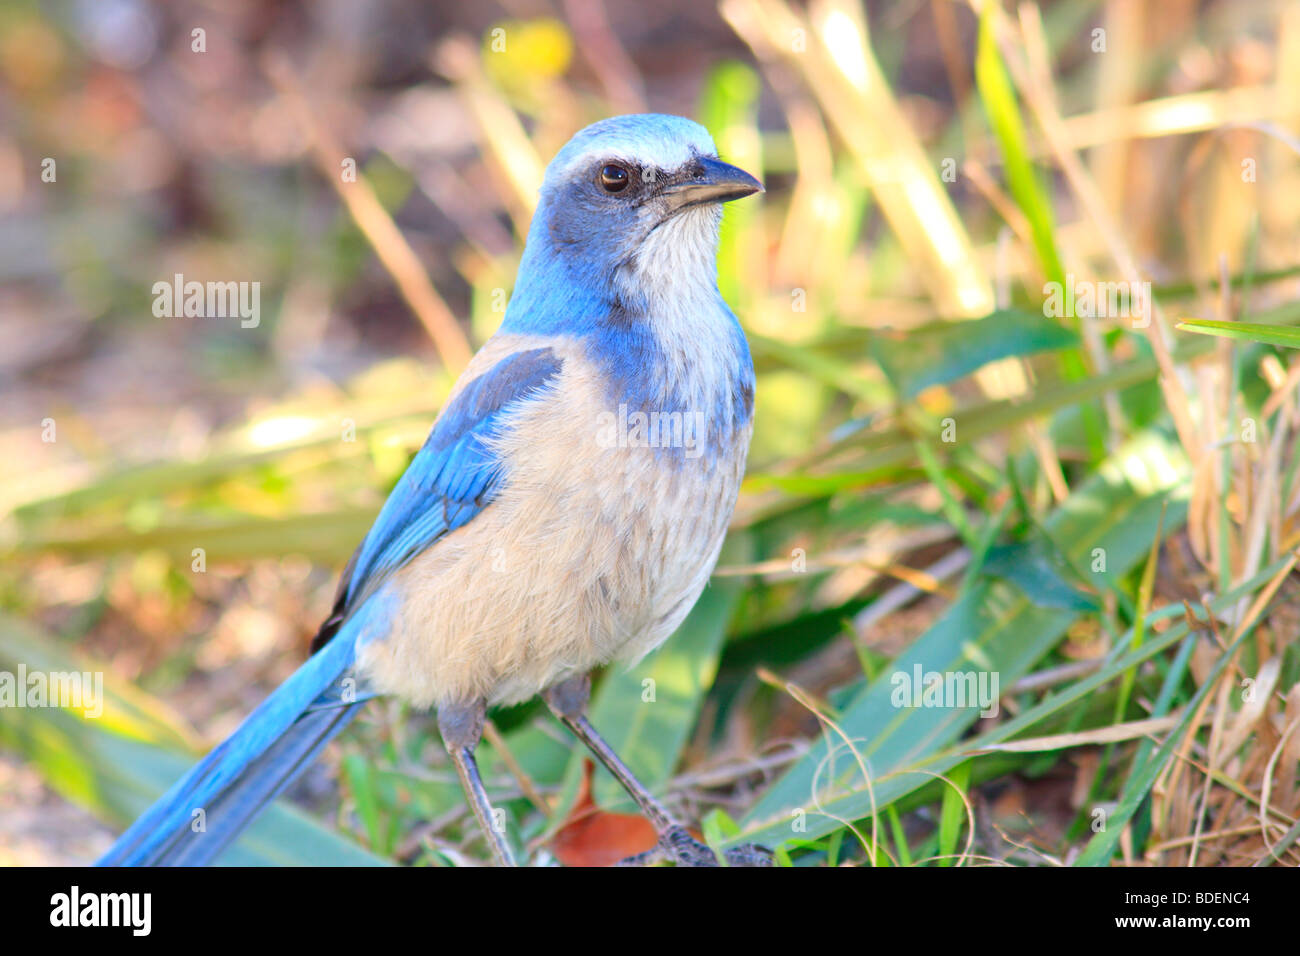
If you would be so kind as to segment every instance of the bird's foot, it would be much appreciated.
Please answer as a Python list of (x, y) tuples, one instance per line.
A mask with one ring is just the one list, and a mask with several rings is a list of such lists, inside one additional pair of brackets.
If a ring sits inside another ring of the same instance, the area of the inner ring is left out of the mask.
[(719, 863), (714, 851), (706, 845), (696, 840), (684, 826), (674, 826), (660, 834), (659, 844), (663, 849), (666, 855), (675, 865), (693, 867), (717, 867)]
[[(619, 866), (645, 866), (665, 859), (678, 866), (697, 867), (717, 867), (721, 865), (715, 852), (705, 844), (696, 840), (684, 826), (676, 825), (660, 833), (659, 844), (650, 850), (621, 860)], [(755, 844), (742, 844), (724, 851), (726, 866), (747, 867), (764, 867), (774, 865), (771, 851)]]
[(774, 855), (772, 851), (767, 848), (757, 844), (747, 843), (728, 848), (724, 853), (729, 867), (775, 867)]

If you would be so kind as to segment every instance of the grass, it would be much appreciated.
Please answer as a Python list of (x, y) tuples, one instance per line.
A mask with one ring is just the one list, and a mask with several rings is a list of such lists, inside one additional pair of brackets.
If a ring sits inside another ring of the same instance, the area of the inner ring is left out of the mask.
[[(719, 846), (760, 840), (786, 865), (1294, 865), (1300, 862), (1300, 661), (1294, 644), (1297, 528), (1295, 231), (1298, 160), (1278, 132), (1300, 120), (1285, 56), (1300, 45), (1298, 18), (1267, 4), (1208, 4), (1201, 16), (1116, 3), (968, 7), (945, 1), (883, 10), (877, 25), (852, 3), (721, 0), (717, 15), (743, 46), (700, 78), (695, 108), (728, 159), (763, 175), (767, 195), (726, 213), (718, 282), (747, 329), (759, 371), (755, 438), (742, 499), (714, 582), (677, 635), (643, 663), (598, 677), (592, 720), (638, 772)], [(0, 740), (65, 796), (120, 826), (297, 662), (340, 568), (423, 436), (458, 367), (500, 322), (541, 165), (579, 124), (645, 100), (645, 82), (611, 83), (626, 62), (621, 50), (575, 42), (571, 24), (509, 21), (504, 53), (485, 34), (441, 36), (419, 85), (453, 91), (473, 142), (473, 159), (433, 165), (395, 147), (346, 145), (289, 57), (263, 61), (268, 99), (311, 145), (252, 178), (270, 199), (239, 236), (186, 242), (168, 258), (197, 273), (215, 255), (267, 251), (266, 327), (239, 337), (175, 330), (162, 351), (199, 350), (211, 371), (202, 388), (237, 392), (237, 410), (189, 451), (134, 456), (96, 432), (99, 410), (67, 401), (52, 413), (60, 438), (36, 443), (27, 422), (0, 437), (25, 468), (0, 480), (0, 665), (107, 671), (115, 688), (103, 719), (56, 710), (0, 711)], [(375, 703), (325, 759), (330, 772), (233, 851), (239, 861), (458, 865), (487, 858), (428, 715)], [(494, 713), (482, 769), (523, 855), (544, 863), (580, 792), (584, 761), (536, 704)], [(417, 317), (424, 352), (331, 376), (296, 376), (305, 313), (380, 294)], [(80, 250), (74, 289), (104, 285), (99, 328), (144, 323), (127, 301), (143, 279), (109, 252)], [(899, 687), (919, 671), (997, 676), (996, 707), (913, 706)], [(1135, 314), (1051, 314), (1049, 283), (1141, 295)], [(940, 58), (942, 91), (917, 94), (905, 66), (926, 51)], [(329, 225), (312, 251), (283, 223), (304, 208)], [(632, 812), (613, 781), (598, 772), (591, 793), (600, 813)], [(449, 210), (456, 236), (430, 241), (429, 205)], [(87, 204), (74, 197), (35, 215), (77, 223)], [(69, 288), (58, 269), (18, 277), (39, 292)], [(173, 428), (171, 408), (136, 417), (134, 429)], [(359, 153), (355, 190), (332, 173), (351, 150)], [(933, 21), (958, 41), (919, 48)], [(387, 91), (373, 97), (380, 116), (408, 107)], [(1234, 55), (1273, 66), (1242, 79)], [(456, 184), (491, 183), (457, 207)], [(29, 10), (26, 29), (67, 29)], [(248, 207), (253, 185), (229, 185)]]

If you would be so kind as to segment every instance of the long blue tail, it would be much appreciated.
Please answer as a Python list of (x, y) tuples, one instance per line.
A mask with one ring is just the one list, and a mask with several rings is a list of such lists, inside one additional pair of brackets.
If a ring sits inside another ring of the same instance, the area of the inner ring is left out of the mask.
[(127, 830), (98, 862), (100, 866), (203, 865), (210, 864), (256, 815), (303, 771), (325, 744), (351, 720), (365, 700), (344, 682), (353, 661), (360, 624), (354, 617), (248, 717), (232, 735), (212, 751), (173, 786)]

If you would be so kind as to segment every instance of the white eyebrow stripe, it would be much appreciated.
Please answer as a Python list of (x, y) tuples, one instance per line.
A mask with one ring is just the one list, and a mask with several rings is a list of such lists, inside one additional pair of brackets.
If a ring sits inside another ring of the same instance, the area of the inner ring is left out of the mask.
[(580, 169), (611, 160), (637, 166), (652, 166), (666, 173), (674, 172), (698, 156), (717, 157), (716, 148), (707, 130), (697, 124), (675, 118), (663, 118), (672, 122), (658, 126), (649, 124), (627, 129), (603, 129), (579, 145), (580, 151), (567, 156), (563, 150), (548, 168), (546, 179), (552, 181), (566, 179)]
[(603, 162), (616, 162), (639, 167), (654, 167), (665, 173), (674, 172), (701, 155), (711, 155), (703, 150), (682, 148), (678, 147), (670, 153), (664, 152), (650, 153), (643, 149), (635, 151), (624, 148), (599, 148), (586, 151), (550, 174), (556, 178), (566, 178), (573, 172)]

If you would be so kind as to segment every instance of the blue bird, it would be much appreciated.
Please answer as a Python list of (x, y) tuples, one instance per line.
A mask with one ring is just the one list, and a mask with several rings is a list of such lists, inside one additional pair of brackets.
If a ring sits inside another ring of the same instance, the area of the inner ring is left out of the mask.
[[(466, 368), (429, 434), (342, 575), (333, 612), (321, 627), (305, 664), (125, 832), (99, 863), (106, 865), (207, 864), (294, 779), (372, 695), (396, 694), (419, 708), (436, 707), (439, 730), (497, 864), (514, 864), (509, 842), (497, 823), (474, 759), (488, 708), (539, 696), (627, 790), (660, 835), (655, 854), (686, 866), (719, 864), (633, 775), (585, 717), (592, 670), (616, 660), (634, 662), (666, 640), (695, 604), (716, 562), (738, 493), (752, 428), (754, 373), (745, 335), (716, 286), (716, 255), (722, 203), (763, 191), (754, 176), (720, 161), (707, 130), (684, 117), (648, 114), (609, 118), (577, 132), (549, 164), (504, 322)], [(730, 864), (768, 865), (771, 856), (760, 847), (738, 847), (728, 853)]]

